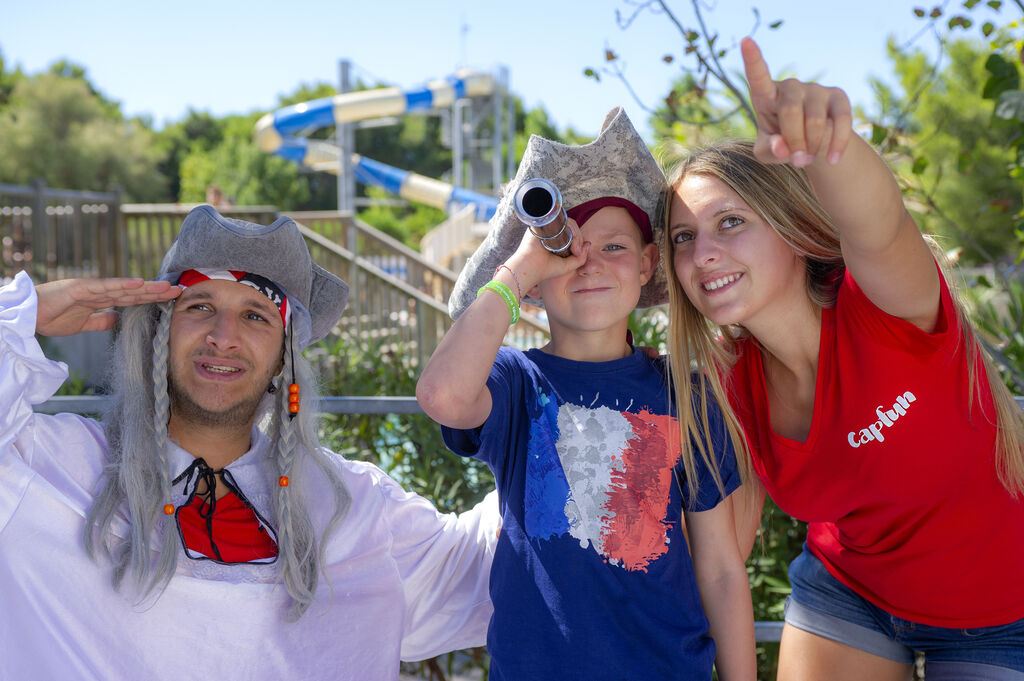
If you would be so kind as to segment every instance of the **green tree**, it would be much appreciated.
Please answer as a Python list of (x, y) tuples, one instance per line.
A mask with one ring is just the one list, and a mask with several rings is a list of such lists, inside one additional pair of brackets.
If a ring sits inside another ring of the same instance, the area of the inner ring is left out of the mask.
[(992, 261), (1015, 251), (1016, 239), (1010, 226), (1022, 206), (1020, 183), (1007, 172), (1015, 158), (1011, 144), (1012, 131), (1003, 126), (991, 125), (991, 103), (985, 100), (979, 84), (987, 80), (986, 63), (989, 48), (977, 41), (962, 39), (949, 42), (944, 49), (944, 65), (940, 69), (918, 49), (905, 49), (889, 39), (888, 50), (902, 92), (895, 91), (876, 79), (873, 83), (881, 109), (881, 115), (873, 124), (873, 141), (880, 146), (891, 166), (901, 176), (909, 204), (923, 230), (948, 237), (946, 244), (962, 246), (965, 260), (974, 263)]
[(14, 71), (8, 71), (7, 66), (1, 50), (0, 53), (0, 111), (8, 104), (15, 85), (21, 80), (25, 78), (25, 75), (18, 66)]
[(527, 110), (519, 97), (513, 97), (515, 122), (514, 129), (514, 156), (517, 161), (521, 159), (531, 134), (568, 144), (581, 144), (591, 141), (592, 138), (583, 135), (571, 129), (561, 132), (551, 120), (548, 112), (543, 105)]
[(309, 198), (309, 186), (300, 175), (298, 166), (278, 157), (262, 153), (254, 143), (252, 133), (255, 123), (262, 113), (229, 116), (223, 119), (223, 139), (210, 149), (204, 149), (201, 144), (193, 144), (181, 162), (181, 201), (186, 202), (205, 202), (207, 186), (216, 185), (237, 205), (274, 205), (283, 210), (299, 210)]
[(158, 167), (168, 180), (167, 194), (164, 200), (172, 202), (181, 200), (181, 163), (192, 149), (208, 151), (222, 143), (224, 136), (224, 121), (207, 112), (201, 112), (190, 109), (184, 120), (167, 125), (155, 135), (155, 143), (161, 158)]
[(166, 182), (157, 167), (159, 153), (154, 145), (152, 132), (140, 120), (123, 118), (117, 105), (98, 95), (85, 77), (83, 69), (62, 63), (55, 66), (53, 72), (15, 79), (7, 104), (0, 109), (0, 182), (27, 184), (38, 177), (51, 186), (67, 189), (103, 191), (119, 186), (124, 188), (126, 199), (136, 201), (152, 201), (163, 195)]
[(707, 145), (718, 139), (733, 137), (752, 137), (756, 129), (742, 113), (742, 108), (733, 100), (728, 92), (711, 93), (698, 82), (694, 74), (686, 73), (673, 83), (671, 90), (660, 105), (653, 109), (649, 120), (658, 144), (662, 165), (670, 169), (673, 164), (683, 158), (695, 148)]
[[(446, 212), (438, 208), (410, 201), (407, 205), (394, 205), (383, 202), (359, 211), (359, 218), (368, 224), (384, 232), (408, 246), (417, 250), (422, 239), (429, 231), (443, 222), (447, 218)], [(387, 199), (394, 198), (383, 189), (368, 186), (365, 190), (368, 198)]]
[(61, 79), (81, 81), (88, 89), (89, 93), (102, 107), (106, 113), (113, 117), (121, 117), (120, 102), (109, 98), (94, 85), (89, 78), (86, 67), (66, 59), (60, 59), (49, 66), (46, 72)]

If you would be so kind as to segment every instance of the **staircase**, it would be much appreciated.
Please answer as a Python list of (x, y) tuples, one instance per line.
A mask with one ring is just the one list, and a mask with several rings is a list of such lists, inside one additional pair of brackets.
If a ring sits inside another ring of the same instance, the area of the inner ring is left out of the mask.
[[(340, 323), (343, 335), (386, 348), (396, 344), (404, 345), (407, 352), (414, 352), (416, 361), (422, 366), (452, 323), (447, 310), (447, 301), (454, 287), (457, 273), (428, 261), (420, 254), (382, 232), (351, 216), (334, 212), (294, 212), (289, 214), (300, 226), (315, 261), (350, 284), (349, 304)], [(548, 335), (546, 323), (527, 313), (516, 326), (510, 328), (505, 343), (519, 347), (529, 347), (545, 343)]]

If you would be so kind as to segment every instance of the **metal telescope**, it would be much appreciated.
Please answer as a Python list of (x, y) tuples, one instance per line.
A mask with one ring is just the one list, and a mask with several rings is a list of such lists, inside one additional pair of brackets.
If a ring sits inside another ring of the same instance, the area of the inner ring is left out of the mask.
[(561, 193), (555, 184), (545, 178), (532, 178), (522, 183), (517, 189), (513, 198), (513, 208), (518, 219), (527, 226), (549, 252), (564, 258), (571, 254), (572, 231), (568, 228), (566, 212), (563, 205)]

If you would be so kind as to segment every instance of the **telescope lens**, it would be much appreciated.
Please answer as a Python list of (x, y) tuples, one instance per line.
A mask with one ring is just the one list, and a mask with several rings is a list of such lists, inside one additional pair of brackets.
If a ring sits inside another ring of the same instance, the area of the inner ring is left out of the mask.
[(547, 190), (541, 187), (535, 187), (528, 190), (522, 197), (522, 206), (524, 211), (532, 217), (541, 217), (549, 213), (553, 206), (553, 197)]

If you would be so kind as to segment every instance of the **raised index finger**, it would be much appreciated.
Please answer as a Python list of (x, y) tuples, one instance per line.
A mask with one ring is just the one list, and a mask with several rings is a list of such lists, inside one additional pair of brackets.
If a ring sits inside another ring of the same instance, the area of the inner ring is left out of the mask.
[(771, 75), (767, 65), (757, 44), (750, 37), (745, 37), (741, 42), (741, 52), (744, 64), (744, 68), (752, 101), (756, 110), (760, 103), (774, 101), (776, 94), (776, 85)]
[(836, 164), (847, 148), (852, 134), (852, 114), (849, 100), (844, 92), (837, 88), (832, 91), (829, 99), (828, 110), (829, 117), (833, 124), (833, 131), (827, 159), (830, 164)]

